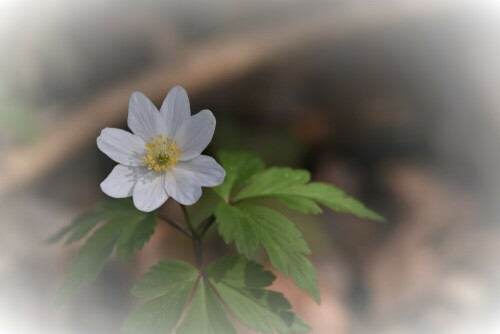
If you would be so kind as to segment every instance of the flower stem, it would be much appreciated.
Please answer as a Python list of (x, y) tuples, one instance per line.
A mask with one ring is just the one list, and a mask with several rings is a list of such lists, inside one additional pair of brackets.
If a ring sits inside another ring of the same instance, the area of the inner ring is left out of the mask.
[(198, 267), (201, 268), (203, 263), (202, 260), (201, 238), (201, 236), (197, 233), (192, 224), (188, 213), (187, 208), (185, 205), (180, 204), (182, 210), (184, 215), (185, 220), (191, 235), (191, 239), (192, 239), (196, 262)]
[(181, 232), (186, 236), (191, 239), (191, 232), (185, 227), (179, 223), (173, 220), (158, 214), (159, 219), (170, 225)]
[(213, 215), (211, 216), (201, 224), (200, 225), (197, 230), (200, 237), (203, 238), (206, 233), (213, 224), (215, 221), (215, 216)]

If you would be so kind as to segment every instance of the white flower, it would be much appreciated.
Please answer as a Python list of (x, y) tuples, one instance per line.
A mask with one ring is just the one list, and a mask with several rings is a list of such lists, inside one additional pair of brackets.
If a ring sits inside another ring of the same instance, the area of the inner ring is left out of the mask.
[(133, 133), (113, 128), (105, 128), (97, 139), (98, 148), (115, 161), (119, 163), (101, 184), (101, 189), (108, 195), (115, 198), (133, 197), (134, 204), (139, 210), (149, 212), (159, 208), (170, 196), (183, 205), (191, 205), (198, 201), (202, 192), (201, 187), (212, 187), (221, 184), (225, 177), (225, 170), (212, 158), (201, 154), (211, 140), (214, 133), (216, 121), (210, 110), (204, 110), (191, 117), (189, 100), (185, 89), (177, 86), (170, 90), (159, 111), (150, 100), (141, 93), (135, 92), (131, 95), (129, 103), (128, 124)]

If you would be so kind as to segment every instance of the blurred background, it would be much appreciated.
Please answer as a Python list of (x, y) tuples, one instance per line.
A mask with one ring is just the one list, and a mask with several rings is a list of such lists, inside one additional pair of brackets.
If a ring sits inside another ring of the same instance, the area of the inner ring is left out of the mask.
[[(281, 276), (274, 287), (289, 296), (296, 311), (311, 324), (314, 334), (382, 333), (387, 334), (466, 334), (500, 333), (500, 108), (500, 4), (495, 1), (330, 0), (177, 1), (1, 1), (0, 19), (0, 333), (119, 333), (121, 323), (136, 301), (128, 294), (131, 284), (158, 259), (177, 257), (192, 261), (191, 245), (165, 224), (159, 226), (152, 240), (129, 265), (112, 260), (95, 283), (62, 308), (52, 310), (51, 303), (78, 246), (44, 245), (44, 240), (80, 213), (105, 197), (98, 186), (115, 164), (96, 148), (96, 138), (102, 127), (126, 127), (127, 104), (131, 91), (141, 91), (159, 106), (169, 89), (176, 84), (188, 89), (193, 113), (205, 108), (214, 111), (218, 124), (209, 155), (221, 148), (251, 149), (263, 157), (268, 165), (287, 165), (310, 169), (314, 179), (334, 183), (389, 219), (387, 223), (376, 223), (330, 212), (312, 217), (293, 214), (313, 251), (312, 259), (318, 269), (323, 304), (317, 305)], [(204, 245), (211, 258), (230, 250), (213, 231)], [(164, 214), (181, 216), (174, 202), (168, 204)]]

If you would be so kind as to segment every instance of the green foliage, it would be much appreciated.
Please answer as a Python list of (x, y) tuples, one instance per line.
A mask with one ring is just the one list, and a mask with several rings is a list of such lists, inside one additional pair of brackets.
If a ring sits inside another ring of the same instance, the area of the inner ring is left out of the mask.
[(85, 242), (78, 252), (63, 283), (58, 300), (60, 303), (75, 293), (84, 286), (94, 281), (115, 249), (118, 257), (121, 261), (127, 261), (131, 259), (136, 251), (141, 249), (154, 232), (156, 225), (156, 213), (146, 213), (136, 210), (130, 200), (116, 200), (101, 203), (88, 212), (76, 218), (73, 223), (61, 230), (47, 241), (55, 242), (67, 237), (66, 244), (83, 239), (95, 228), (95, 231)]
[(192, 291), (197, 283), (199, 274), (197, 269), (185, 262), (169, 260), (161, 262), (144, 275), (142, 279), (132, 289), (132, 294), (138, 298), (147, 299), (145, 303), (141, 305), (132, 312), (126, 320), (123, 326), (123, 330), (127, 333), (171, 333), (176, 326)]
[(314, 201), (299, 195), (274, 195), (273, 198), (288, 207), (297, 211), (307, 214), (320, 214), (323, 212), (320, 206)]
[(273, 283), (275, 276), (270, 272), (264, 270), (262, 266), (254, 262), (235, 257), (226, 257), (217, 261), (207, 268), (207, 272), (211, 278), (210, 281), (227, 307), (241, 323), (254, 330), (265, 333), (279, 333), (300, 332), (309, 330), (308, 325), (291, 311), (291, 305), (282, 293), (264, 289)]
[(149, 214), (138, 212), (133, 216), (129, 216), (126, 218), (122, 218), (120, 224), (121, 229), (117, 234), (119, 235), (116, 246), (117, 256), (122, 261), (129, 261), (133, 256), (136, 251), (141, 249), (154, 233), (157, 223), (156, 214)]
[(281, 293), (265, 289), (273, 283), (275, 278), (273, 274), (264, 270), (262, 266), (239, 257), (225, 257), (214, 262), (203, 273), (186, 262), (169, 260), (161, 262), (150, 270), (131, 291), (136, 296), (147, 300), (128, 316), (123, 328), (126, 333), (136, 334), (171, 333), (175, 330), (179, 334), (237, 334), (230, 315), (251, 329), (265, 333), (286, 333), (307, 331), (309, 327), (290, 310), (290, 304)]
[[(218, 231), (227, 244), (234, 243), (237, 251), (245, 257), (225, 257), (214, 262), (205, 269), (196, 268), (186, 262), (170, 260), (163, 261), (149, 270), (132, 289), (132, 294), (146, 301), (130, 313), (123, 326), (124, 332), (132, 334), (169, 333), (186, 334), (237, 334), (233, 321), (237, 321), (250, 329), (264, 333), (279, 333), (306, 332), (310, 327), (291, 311), (291, 305), (283, 294), (268, 289), (276, 278), (273, 274), (251, 260), (260, 246), (267, 252), (271, 263), (278, 271), (291, 278), (297, 286), (319, 303), (320, 299), (315, 270), (308, 257), (310, 250), (301, 233), (290, 219), (273, 207), (268, 207), (269, 200), (278, 202), (294, 210), (308, 214), (320, 214), (323, 206), (336, 211), (374, 220), (384, 220), (380, 216), (332, 185), (318, 182), (310, 182), (310, 173), (304, 170), (278, 167), (265, 169), (264, 163), (251, 153), (223, 151), (218, 157), (226, 172), (225, 182), (214, 189), (212, 200), (190, 208), (192, 220), (200, 224), (197, 228), (190, 225), (191, 234), (187, 233), (197, 244), (214, 219), (209, 214), (214, 211)], [(64, 240), (67, 245), (87, 238), (78, 252), (61, 289), (59, 302), (72, 295), (84, 286), (94, 281), (114, 251), (120, 261), (127, 261), (148, 242), (156, 228), (157, 218), (155, 213), (146, 213), (136, 210), (130, 199), (103, 202), (78, 217), (69, 225), (47, 240), (51, 243)]]
[(264, 169), (264, 163), (256, 155), (246, 152), (241, 152), (235, 151), (231, 152), (227, 151), (221, 151), (219, 154), (219, 159), (226, 172), (224, 183), (213, 189), (220, 197), (226, 201), (228, 201), (231, 197), (238, 189), (255, 175)]
[[(309, 214), (318, 214), (322, 212), (320, 204), (338, 212), (354, 214), (359, 217), (375, 220), (384, 220), (381, 216), (366, 207), (337, 188), (328, 184), (310, 181), (310, 173), (305, 170), (276, 167), (265, 170), (263, 162), (256, 157), (240, 153), (223, 152), (220, 156), (220, 160), (227, 173), (226, 180), (216, 191), (224, 201), (218, 205), (215, 213), (219, 232), (228, 244), (234, 242), (237, 250), (248, 258), (252, 258), (258, 246), (262, 245), (267, 252), (273, 266), (287, 276), (291, 277), (297, 286), (305, 291), (318, 303), (320, 299), (314, 267), (306, 257), (311, 252), (301, 234), (290, 220), (274, 209), (254, 202), (259, 199), (268, 199), (275, 200), (294, 210)], [(252, 205), (246, 202), (254, 199)]]
[(306, 213), (321, 213), (321, 209), (313, 205), (316, 202), (338, 212), (352, 214), (362, 218), (366, 218), (380, 221), (384, 219), (381, 216), (366, 207), (358, 201), (351, 197), (349, 197), (341, 190), (329, 184), (317, 182), (310, 182), (310, 173), (305, 170), (278, 167), (270, 168), (253, 178), (253, 180), (235, 196), (234, 200), (239, 201), (257, 198), (269, 198), (278, 200), (292, 209)]
[(52, 236), (46, 241), (49, 243), (55, 243), (67, 237), (65, 244), (67, 245), (82, 239), (96, 226), (100, 223), (110, 220), (114, 218), (125, 217), (130, 214), (134, 214), (138, 212), (130, 199), (115, 199), (113, 200), (109, 200), (98, 203), (91, 209), (83, 213), (74, 219), (71, 224), (63, 228)]
[(237, 334), (237, 333), (224, 307), (214, 291), (209, 285), (208, 281), (205, 279), (201, 279), (194, 294), (193, 299), (185, 319), (182, 323), (177, 331), (178, 334), (191, 334), (195, 333), (204, 334), (218, 334), (222, 333), (227, 334)]
[(274, 195), (288, 195), (291, 188), (298, 185), (306, 184), (310, 179), (310, 173), (305, 170), (296, 170), (289, 168), (281, 168), (277, 167), (275, 168), (270, 168), (255, 177), (250, 184), (249, 184), (236, 195), (235, 200), (240, 200), (258, 197), (271, 197)]
[(217, 209), (216, 214), (219, 231), (227, 243), (235, 242), (237, 249), (248, 257), (252, 256), (260, 242), (265, 248), (274, 267), (284, 274), (291, 277), (298, 286), (309, 294), (319, 304), (320, 298), (316, 281), (316, 276), (314, 268), (308, 259), (304, 255), (311, 253), (300, 232), (293, 223), (280, 213), (267, 207), (247, 204), (228, 205), (222, 202)]

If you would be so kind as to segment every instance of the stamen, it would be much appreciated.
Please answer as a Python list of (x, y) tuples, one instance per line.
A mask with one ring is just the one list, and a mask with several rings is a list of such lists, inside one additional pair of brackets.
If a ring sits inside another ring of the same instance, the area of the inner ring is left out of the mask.
[(157, 172), (167, 171), (171, 169), (177, 163), (178, 159), (181, 155), (181, 147), (177, 146), (177, 142), (170, 138), (164, 138), (161, 134), (156, 137), (158, 138), (151, 137), (150, 141), (145, 145), (146, 151), (147, 154), (142, 158), (142, 162), (147, 166), (148, 170), (154, 170)]

